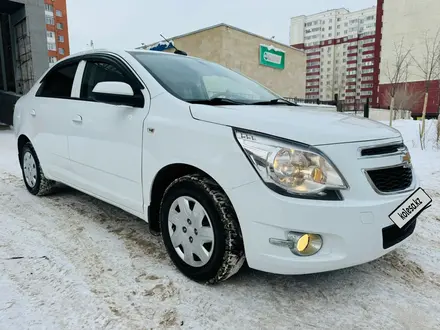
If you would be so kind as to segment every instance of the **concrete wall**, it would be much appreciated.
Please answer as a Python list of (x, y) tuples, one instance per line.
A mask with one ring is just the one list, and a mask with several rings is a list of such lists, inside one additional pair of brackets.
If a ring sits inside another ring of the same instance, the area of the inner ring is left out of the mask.
[[(440, 1), (436, 0), (423, 0), (413, 1), (391, 0), (385, 0), (383, 6), (383, 15), (382, 42), (381, 46), (382, 50), (381, 56), (380, 75), (380, 83), (383, 84), (390, 82), (385, 72), (388, 66), (392, 67), (395, 62), (394, 47), (395, 43), (399, 44), (403, 37), (403, 47), (411, 49), (412, 55), (420, 62), (423, 58), (425, 50), (424, 41), (424, 36), (426, 31), (430, 37), (434, 37), (436, 32), (440, 27)], [(413, 64), (409, 69), (409, 74), (408, 81), (421, 81), (421, 72)]]
[[(426, 33), (430, 38), (434, 38), (436, 33), (440, 28), (440, 1), (436, 0), (403, 1), (401, 0), (380, 0), (383, 4), (381, 52), (379, 84), (380, 84), (379, 93), (380, 106), (386, 105), (386, 98), (389, 88), (388, 84), (389, 80), (387, 72), (389, 67), (392, 75), (396, 60), (395, 49), (395, 45), (399, 46), (401, 42), (404, 49), (411, 49), (412, 56), (420, 63), (424, 63), (423, 59), (426, 53), (425, 38)], [(413, 60), (408, 69), (408, 75), (406, 81), (409, 82), (408, 87), (416, 93), (424, 92), (423, 74)], [(435, 117), (439, 110), (440, 91), (438, 82), (434, 82), (431, 86), (427, 112)], [(413, 111), (412, 113), (421, 114), (423, 102), (419, 102), (418, 106)]]
[(31, 44), (34, 76), (35, 80), (38, 80), (49, 67), (48, 61), (47, 38), (45, 22), (44, 5), (44, 0), (26, 0), (26, 16)]
[[(32, 66), (31, 68), (34, 81), (40, 78), (43, 73), (48, 69), (48, 57), (46, 28), (45, 23), (44, 0), (13, 0), (12, 2), (21, 3), (25, 5), (24, 9), (18, 11), (11, 15), (12, 31), (12, 35), (13, 41), (15, 41), (17, 37), (15, 31), (14, 26), (18, 25), (24, 18), (26, 20), (28, 39), (30, 43), (30, 48), (32, 60)], [(16, 55), (17, 49), (12, 50)], [(25, 88), (24, 93), (27, 92), (27, 88)], [(15, 45), (16, 48), (16, 42), (12, 43)]]
[[(178, 38), (173, 38), (174, 43), (177, 48), (185, 51), (191, 56), (199, 57), (204, 59), (218, 63), (231, 69), (238, 71), (243, 74), (265, 86), (282, 96), (304, 98), (305, 94), (305, 87), (306, 57), (304, 52), (269, 40), (252, 35), (224, 25), (191, 34)], [(259, 65), (259, 48), (260, 44), (271, 45), (286, 52), (285, 68), (281, 70)], [(174, 52), (174, 49), (170, 49), (169, 52)]]
[[(222, 60), (228, 68), (234, 69), (255, 80), (282, 96), (304, 98), (305, 94), (306, 56), (303, 51), (295, 49), (252, 35), (227, 27), (223, 27), (224, 31), (223, 50)], [(282, 70), (264, 66), (259, 64), (259, 58), (260, 54), (259, 50), (260, 44), (272, 45), (277, 48), (285, 51), (285, 68)]]
[[(173, 40), (176, 47), (185, 51), (191, 56), (197, 57), (218, 63), (222, 65), (226, 64), (222, 59), (223, 48), (224, 30), (221, 26), (216, 28), (207, 30), (197, 33), (184, 36), (180, 38), (174, 38)], [(174, 52), (174, 49), (169, 49), (168, 52)]]

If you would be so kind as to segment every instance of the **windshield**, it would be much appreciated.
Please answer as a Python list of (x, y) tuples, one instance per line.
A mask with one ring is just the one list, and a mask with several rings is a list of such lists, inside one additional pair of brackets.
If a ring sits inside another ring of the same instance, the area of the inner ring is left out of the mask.
[(192, 57), (167, 55), (158, 53), (134, 52), (129, 53), (136, 58), (153, 76), (168, 92), (181, 99), (188, 102), (194, 102), (219, 98), (223, 98), (239, 104), (250, 104), (258, 102), (269, 102), (280, 97), (257, 83), (247, 78), (240, 74), (215, 63)]

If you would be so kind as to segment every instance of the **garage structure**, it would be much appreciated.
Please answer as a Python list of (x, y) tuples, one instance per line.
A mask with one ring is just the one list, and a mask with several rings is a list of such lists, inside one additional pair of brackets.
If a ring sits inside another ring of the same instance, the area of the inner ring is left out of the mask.
[(146, 49), (159, 51), (174, 52), (176, 48), (186, 52), (190, 56), (202, 58), (222, 65), (243, 74), (265, 86), (282, 96), (303, 99), (305, 94), (306, 58), (304, 51), (292, 47), (254, 34), (226, 24), (219, 24), (182, 35), (168, 38), (168, 42), (164, 41), (149, 45), (143, 45), (137, 49)]

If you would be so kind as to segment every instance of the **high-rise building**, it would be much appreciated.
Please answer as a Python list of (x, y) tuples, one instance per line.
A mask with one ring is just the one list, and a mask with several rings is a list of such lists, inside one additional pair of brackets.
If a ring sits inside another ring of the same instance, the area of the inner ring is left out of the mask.
[(290, 43), (293, 47), (304, 49), (307, 55), (306, 94), (306, 99), (334, 100), (335, 95), (349, 105), (364, 104), (368, 98), (372, 102), (375, 62), (377, 55), (375, 51), (376, 33), (376, 8), (372, 7), (361, 11), (351, 12), (344, 8), (331, 10), (308, 16), (299, 16), (291, 18), (290, 35)]
[(44, 0), (45, 4), (45, 14), (47, 37), (47, 45), (50, 65), (52, 65), (64, 57), (70, 55), (70, 50), (68, 28), (66, 0)]
[[(399, 92), (396, 97), (397, 107), (410, 108), (414, 117), (420, 116), (423, 109), (425, 87), (424, 74), (420, 67), (425, 68), (426, 44), (426, 36), (428, 36), (428, 44), (432, 49), (434, 37), (440, 28), (440, 1), (434, 0), (403, 1), (398, 0), (378, 0), (377, 7), (377, 25), (376, 54), (381, 57), (376, 62), (374, 100), (373, 105), (387, 108), (390, 104), (390, 77), (395, 73), (396, 57), (396, 50), (402, 49), (402, 54), (410, 49), (412, 55), (408, 57), (408, 65), (404, 65), (402, 76), (398, 85)], [(435, 117), (439, 114), (440, 92), (439, 75), (435, 73), (431, 78), (427, 108), (427, 117)]]

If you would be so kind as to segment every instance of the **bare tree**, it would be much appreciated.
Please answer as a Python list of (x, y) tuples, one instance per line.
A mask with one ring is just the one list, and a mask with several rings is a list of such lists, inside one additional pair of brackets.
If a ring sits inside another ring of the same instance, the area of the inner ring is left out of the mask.
[(391, 85), (389, 92), (391, 100), (390, 105), (390, 112), (389, 125), (392, 126), (393, 116), (394, 118), (395, 102), (395, 97), (398, 90), (400, 84), (406, 79), (408, 75), (409, 59), (411, 53), (410, 49), (405, 49), (403, 45), (405, 40), (402, 38), (399, 44), (394, 43), (394, 63), (390, 66), (389, 61), (386, 66), (385, 74)]
[(425, 121), (428, 102), (429, 96), (429, 91), (433, 80), (439, 79), (440, 67), (440, 27), (436, 33), (434, 37), (430, 37), (429, 32), (425, 32), (423, 42), (424, 40), (424, 45), (422, 55), (420, 58), (415, 58), (413, 55), (412, 58), (419, 72), (420, 77), (422, 78), (425, 84), (425, 91), (423, 108), (422, 117), (422, 124), (420, 130), (420, 134), (421, 148), (424, 149), (425, 147)]

